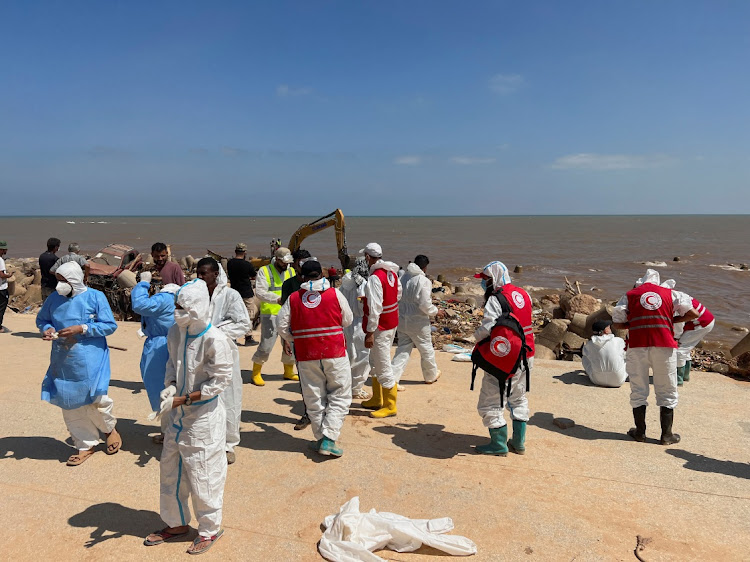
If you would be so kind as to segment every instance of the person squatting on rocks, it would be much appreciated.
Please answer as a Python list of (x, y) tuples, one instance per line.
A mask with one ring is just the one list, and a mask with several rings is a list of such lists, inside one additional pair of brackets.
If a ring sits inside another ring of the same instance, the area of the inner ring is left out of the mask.
[(286, 345), (293, 342), (307, 413), (310, 419), (315, 442), (311, 445), (311, 449), (325, 455), (340, 457), (343, 453), (342, 448), (336, 443), (352, 400), (351, 385), (351, 372), (343, 329), (352, 322), (352, 314), (345, 297), (322, 276), (322, 267), (318, 261), (306, 261), (301, 267), (303, 286), (285, 302), (278, 316), (278, 330)]
[[(149, 298), (150, 283), (152, 278), (151, 272), (141, 272), (140, 277), (140, 282), (132, 289), (131, 296), (132, 311), (141, 316), (141, 331), (147, 338), (144, 343), (140, 366), (141, 375), (151, 408), (153, 412), (159, 412), (161, 400), (160, 395), (164, 387), (164, 378), (168, 359), (167, 338), (169, 330), (174, 324), (174, 296), (180, 287), (175, 284), (167, 284), (160, 291)], [(161, 432), (152, 439), (158, 444), (163, 443), (167, 416), (161, 416)]]
[(698, 313), (693, 309), (692, 300), (688, 295), (672, 289), (675, 281), (669, 280), (660, 285), (660, 273), (648, 268), (646, 274), (635, 282), (635, 286), (620, 299), (612, 314), (615, 329), (628, 329), (628, 348), (626, 354), (626, 368), (631, 388), (630, 401), (636, 426), (628, 431), (628, 435), (640, 443), (646, 440), (646, 412), (649, 390), (649, 367), (652, 372), (657, 405), (660, 409), (661, 436), (660, 442), (663, 446), (680, 442), (680, 436), (672, 433), (674, 413), (678, 400), (676, 362), (676, 351), (678, 345), (673, 336), (673, 323), (692, 320), (698, 317)]
[(592, 326), (593, 334), (590, 340), (584, 344), (582, 352), (582, 361), (585, 372), (593, 384), (604, 387), (619, 388), (627, 378), (625, 363), (625, 341), (612, 333), (611, 326), (612, 322), (607, 320), (596, 321)]
[(176, 263), (169, 261), (169, 253), (166, 244), (159, 242), (155, 242), (151, 248), (151, 255), (157, 273), (161, 278), (163, 285), (172, 284), (177, 284), (179, 287), (185, 283), (185, 278), (181, 267)]
[(209, 549), (223, 534), (221, 527), (224, 489), (227, 471), (227, 458), (225, 453), (226, 413), (218, 397), (231, 383), (234, 359), (230, 339), (210, 322), (210, 298), (206, 283), (199, 278), (182, 286), (176, 296), (175, 322), (168, 334), (169, 359), (161, 398), (160, 413), (169, 417), (160, 462), (160, 514), (167, 527), (151, 534), (144, 541), (145, 546), (152, 546), (188, 534), (191, 517), (189, 502), (191, 496), (198, 525), (198, 535), (187, 551), (192, 554), (200, 554)]
[(56, 291), (47, 298), (37, 316), (36, 323), (45, 341), (52, 341), (50, 365), (42, 383), (41, 399), (62, 408), (64, 420), (78, 453), (71, 456), (67, 462), (67, 466), (78, 466), (94, 453), (102, 432), (106, 435), (106, 453), (110, 455), (118, 452), (121, 446), (121, 438), (115, 428), (117, 420), (112, 413), (113, 401), (107, 396), (110, 379), (110, 358), (106, 338), (118, 328), (105, 294), (83, 285), (83, 272), (77, 263), (70, 262), (58, 267)]
[[(257, 386), (265, 386), (261, 373), (262, 366), (268, 359), (278, 336), (276, 326), (277, 316), (281, 308), (281, 296), (283, 283), (295, 275), (295, 271), (290, 265), (294, 260), (288, 248), (280, 247), (274, 251), (274, 258), (271, 263), (261, 268), (256, 279), (256, 293), (261, 302), (260, 310), (261, 324), (261, 340), (252, 359), (253, 363), (252, 382)], [(294, 372), (294, 359), (283, 350), (281, 360), (284, 366), (284, 380), (300, 380)]]
[(347, 353), (350, 363), (352, 378), (352, 395), (354, 399), (367, 400), (371, 396), (363, 389), (370, 372), (369, 354), (370, 350), (365, 347), (365, 333), (363, 329), (363, 305), (362, 300), (365, 295), (365, 288), (369, 272), (369, 268), (364, 257), (358, 257), (352, 270), (347, 272), (341, 280), (341, 292), (347, 300), (353, 315), (352, 323), (344, 328), (344, 332), (347, 344)]
[[(525, 454), (525, 435), (530, 412), (526, 392), (527, 373), (522, 363), (506, 384), (510, 384), (510, 394), (505, 404), (509, 411), (513, 425), (513, 437), (508, 441), (507, 424), (503, 415), (503, 391), (496, 377), (484, 371), (477, 409), (485, 427), (489, 430), (491, 442), (486, 445), (477, 446), (476, 451), (481, 454), (506, 456), (509, 450), (518, 454)], [(503, 315), (504, 309), (496, 295), (501, 292), (523, 329), (526, 343), (530, 350), (527, 355), (529, 371), (533, 368), (534, 340), (532, 321), (532, 305), (531, 298), (525, 290), (512, 284), (507, 268), (501, 261), (492, 261), (476, 277), (482, 279), (482, 285), (485, 290), (485, 303), (482, 321), (474, 335), (477, 343), (489, 337), (497, 319)]]
[[(254, 322), (259, 312), (254, 296), (252, 281), (256, 279), (257, 273), (252, 263), (246, 260), (247, 245), (243, 243), (238, 243), (235, 248), (235, 257), (227, 261), (227, 274), (231, 287), (239, 293), (242, 298), (251, 322)], [(258, 345), (258, 342), (253, 338), (252, 329), (245, 335), (244, 345), (249, 346)]]
[(441, 374), (437, 366), (432, 342), (430, 318), (436, 316), (441, 317), (445, 314), (432, 303), (432, 284), (425, 274), (429, 260), (426, 256), (419, 254), (407, 267), (406, 272), (400, 279), (403, 289), (403, 296), (399, 302), (398, 339), (398, 346), (392, 362), (394, 377), (399, 381), (408, 362), (412, 350), (416, 346), (421, 358), (421, 369), (425, 383), (432, 384), (436, 382)]
[(398, 324), (398, 303), (402, 295), (402, 287), (397, 275), (398, 264), (382, 260), (382, 249), (378, 243), (370, 243), (358, 253), (363, 254), (369, 267), (369, 276), (366, 284), (363, 302), (363, 329), (365, 333), (365, 346), (371, 350), (369, 358), (373, 376), (372, 383), (373, 393), (371, 399), (360, 403), (364, 408), (373, 409), (371, 416), (377, 419), (397, 415), (397, 398), (398, 382), (392, 370), (390, 352)]
[[(296, 274), (283, 282), (281, 296), (281, 303), (282, 307), (289, 297), (301, 287), (302, 283), (301, 265), (307, 261), (317, 261), (317, 259), (312, 257), (307, 250), (299, 248), (292, 253), (293, 261), (292, 266)], [(303, 408), (303, 413), (299, 420), (294, 424), (294, 429), (298, 431), (304, 429), (311, 424), (308, 416), (304, 399), (302, 400)], [(286, 353), (293, 356), (293, 346), (287, 348), (282, 341)], [(302, 394), (302, 385), (300, 381), (300, 394)]]
[(227, 285), (227, 278), (223, 270), (216, 260), (207, 256), (197, 263), (197, 277), (205, 282), (210, 296), (209, 318), (213, 326), (226, 335), (232, 352), (232, 375), (230, 384), (220, 395), (220, 401), (226, 411), (226, 447), (227, 463), (232, 464), (236, 461), (235, 448), (240, 443), (240, 428), (243, 384), (241, 372), (239, 351), (235, 339), (243, 337), (252, 329), (246, 306), (240, 294)]
[(692, 308), (696, 310), (699, 315), (696, 319), (684, 322), (675, 322), (674, 327), (674, 336), (678, 344), (677, 355), (677, 381), (678, 386), (683, 386), (683, 381), (687, 382), (690, 380), (691, 358), (691, 350), (710, 333), (715, 324), (715, 319), (711, 312), (696, 299), (691, 297)]

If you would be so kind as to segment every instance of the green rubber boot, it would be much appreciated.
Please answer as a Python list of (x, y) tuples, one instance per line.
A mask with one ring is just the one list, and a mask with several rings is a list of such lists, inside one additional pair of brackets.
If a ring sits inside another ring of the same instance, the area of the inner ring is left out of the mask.
[(682, 367), (678, 367), (677, 370), (677, 386), (683, 386), (684, 374), (685, 368), (684, 366)]
[(330, 456), (341, 457), (343, 453), (343, 449), (335, 443), (337, 442), (323, 436), (318, 452), (323, 455)]
[(525, 439), (527, 422), (523, 421), (513, 420), (513, 435), (507, 444), (510, 451), (520, 455), (525, 454)]
[(687, 360), (683, 373), (683, 379), (685, 382), (689, 382), (690, 378), (691, 360)]
[(477, 453), (482, 454), (500, 456), (507, 456), (508, 451), (507, 442), (507, 425), (500, 428), (490, 428), (489, 431), (491, 440), (489, 444), (477, 446), (475, 449)]

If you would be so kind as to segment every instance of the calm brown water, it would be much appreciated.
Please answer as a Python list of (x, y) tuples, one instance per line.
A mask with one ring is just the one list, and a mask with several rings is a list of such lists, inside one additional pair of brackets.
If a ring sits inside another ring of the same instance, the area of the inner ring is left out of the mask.
[[(678, 288), (692, 294), (717, 316), (717, 327), (708, 339), (734, 343), (744, 335), (730, 330), (731, 326), (750, 326), (750, 271), (731, 271), (720, 268), (728, 263), (750, 263), (750, 221), (748, 216), (630, 216), (562, 217), (348, 217), (346, 223), (348, 250), (353, 254), (371, 240), (382, 244), (386, 258), (404, 265), (418, 253), (429, 255), (431, 274), (444, 273), (449, 279), (472, 274), (492, 259), (500, 259), (512, 270), (515, 265), (523, 265), (523, 274), (512, 276), (518, 284), (560, 289), (565, 277), (580, 281), (582, 289), (600, 288), (595, 294), (604, 299), (618, 299), (648, 267), (639, 262), (665, 262), (667, 267), (656, 267), (663, 279), (675, 278)], [(207, 248), (229, 256), (236, 242), (247, 242), (250, 255), (268, 255), (270, 238), (279, 237), (285, 244), (297, 227), (315, 217), (165, 217), (55, 217), (33, 218), (0, 218), (0, 238), (9, 241), (9, 257), (32, 257), (44, 251), (47, 237), (55, 236), (63, 240), (63, 248), (71, 241), (79, 242), (84, 253), (92, 253), (111, 242), (122, 242), (147, 252), (155, 240), (171, 244), (176, 255), (203, 256)], [(334, 231), (330, 229), (310, 237), (303, 245), (326, 265), (336, 264)], [(671, 261), (677, 255), (681, 262)]]

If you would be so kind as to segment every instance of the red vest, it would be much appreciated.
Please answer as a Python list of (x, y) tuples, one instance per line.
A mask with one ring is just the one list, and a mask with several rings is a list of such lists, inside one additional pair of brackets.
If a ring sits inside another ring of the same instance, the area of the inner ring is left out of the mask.
[[(379, 319), (378, 330), (385, 331), (393, 329), (398, 326), (398, 295), (399, 281), (398, 277), (394, 272), (380, 268), (374, 271), (369, 277), (377, 277), (382, 285), (383, 295), (382, 312)], [(367, 332), (369, 309), (367, 299), (363, 297), (363, 330)]]
[(306, 361), (346, 357), (346, 346), (342, 324), (342, 315), (335, 289), (330, 288), (322, 292), (301, 289), (290, 296), (290, 331), (294, 338), (294, 351), (297, 361)]
[(656, 347), (671, 348), (679, 347), (673, 336), (673, 311), (672, 290), (650, 283), (645, 283), (639, 287), (633, 289), (627, 293), (628, 307), (628, 325), (629, 329), (628, 342), (628, 348)]
[(526, 291), (518, 287), (511, 284), (507, 284), (502, 287), (502, 292), (511, 307), (511, 311), (519, 321), (523, 328), (526, 342), (531, 351), (527, 353), (527, 357), (533, 357), (535, 352), (535, 346), (533, 330), (532, 313), (532, 302), (530, 297)]
[(692, 298), (692, 306), (701, 315), (696, 319), (685, 323), (684, 331), (693, 330), (699, 327), (705, 327), (715, 320), (715, 319), (711, 312), (696, 299)]

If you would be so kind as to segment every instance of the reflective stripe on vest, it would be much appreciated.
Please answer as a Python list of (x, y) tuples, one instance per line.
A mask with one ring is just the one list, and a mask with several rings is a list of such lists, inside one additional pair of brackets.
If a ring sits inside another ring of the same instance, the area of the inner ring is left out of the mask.
[(650, 283), (645, 283), (639, 287), (627, 292), (628, 308), (628, 325), (629, 331), (628, 348), (651, 347), (677, 348), (678, 346), (674, 338), (672, 318), (674, 312), (671, 289)]
[[(268, 290), (281, 298), (282, 288), (284, 281), (296, 275), (294, 269), (290, 266), (280, 275), (272, 263), (262, 267), (261, 271), (265, 277), (268, 283)], [(276, 316), (281, 309), (281, 305), (273, 303), (261, 302), (260, 311), (261, 315), (267, 315)]]
[(699, 313), (699, 317), (691, 321), (685, 323), (684, 330), (689, 331), (701, 327), (705, 327), (715, 320), (713, 314), (703, 305), (696, 299), (692, 298), (692, 307)]

